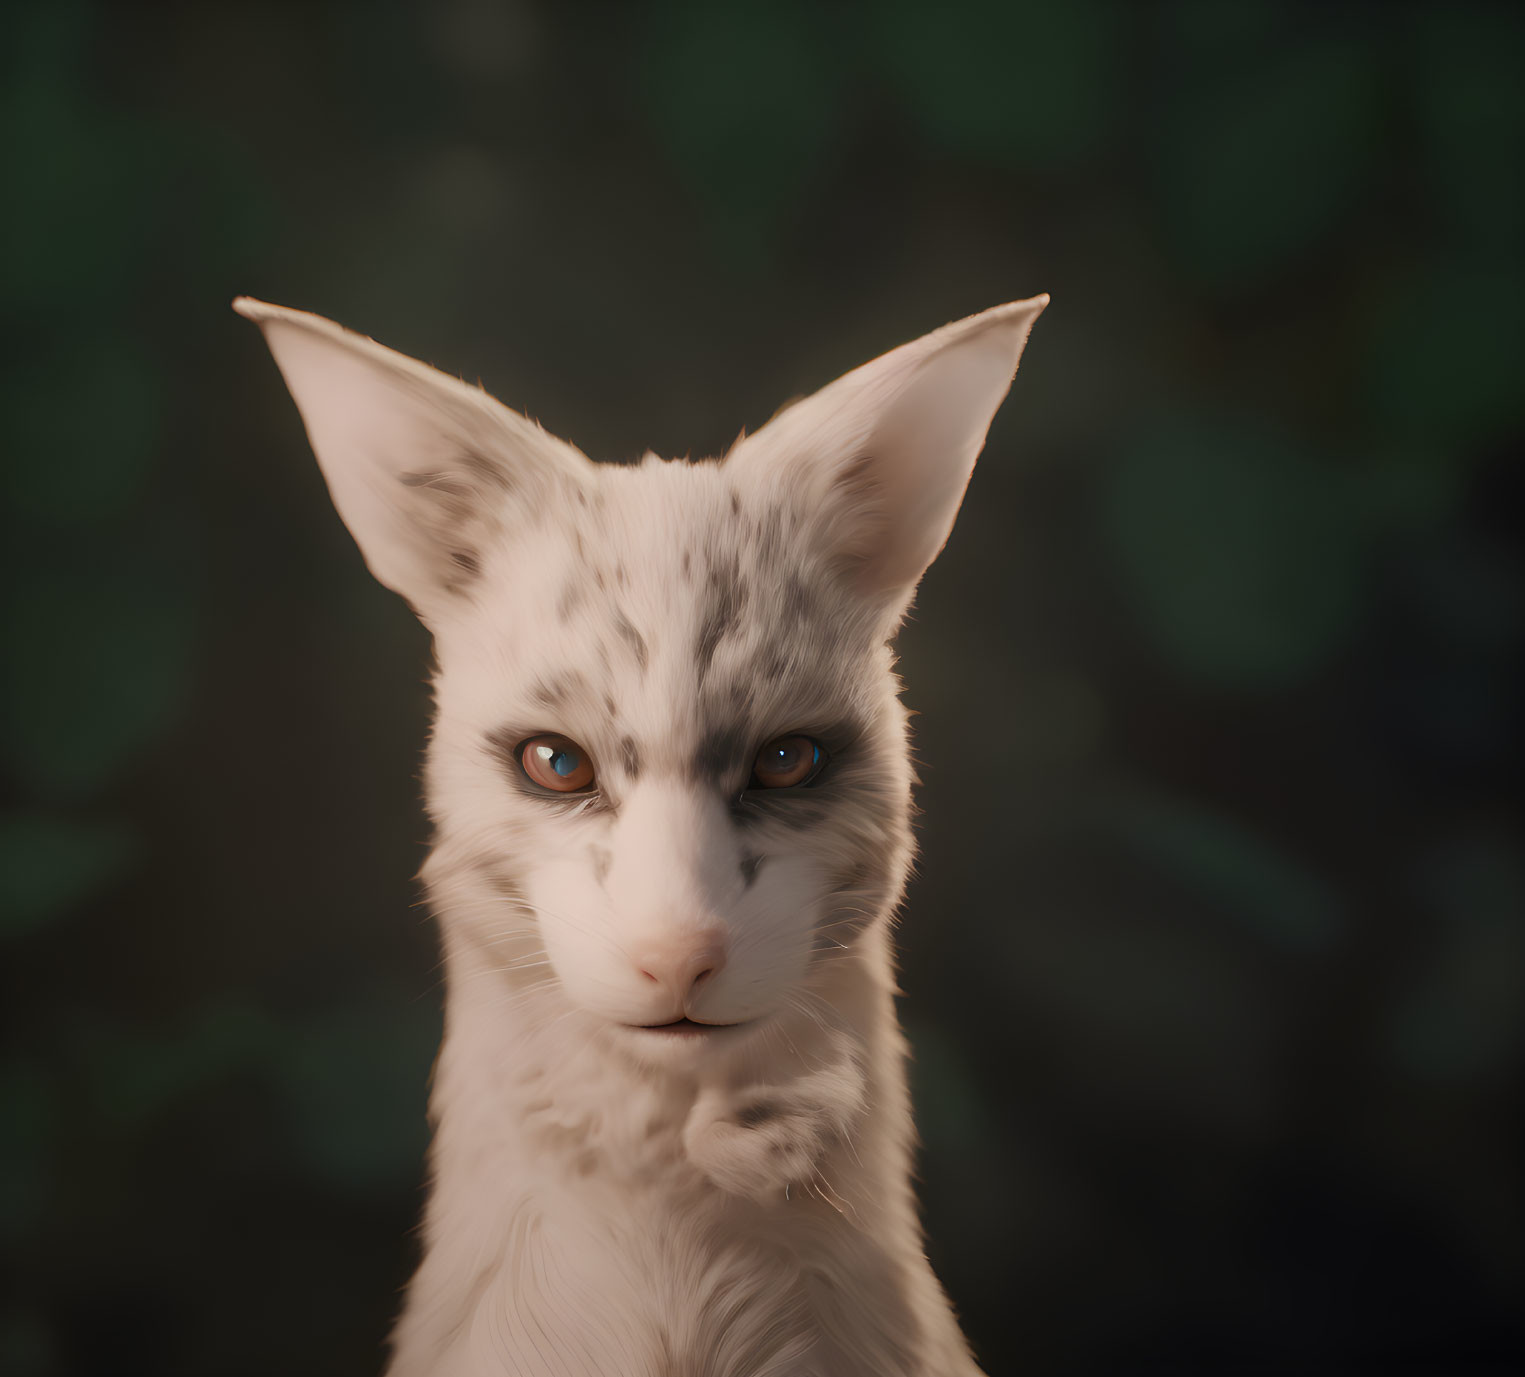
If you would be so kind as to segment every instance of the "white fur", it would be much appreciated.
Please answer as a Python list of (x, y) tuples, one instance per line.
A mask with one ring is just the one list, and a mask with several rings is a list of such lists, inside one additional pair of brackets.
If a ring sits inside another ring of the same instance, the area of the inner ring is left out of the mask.
[[(615, 1377), (969, 1377), (978, 1371), (924, 1254), (910, 1178), (913, 1135), (895, 996), (890, 920), (910, 864), (910, 764), (888, 642), (925, 568), (945, 541), (976, 457), (1044, 296), (960, 321), (864, 366), (783, 413), (720, 462), (597, 465), (478, 391), (313, 316), (242, 299), (235, 306), (260, 325), (296, 399), (336, 503), (378, 578), (407, 597), (433, 632), (439, 671), (425, 786), (438, 837), (423, 877), (441, 927), (447, 977), (446, 1029), (430, 1105), (436, 1128), (422, 1261), (395, 1333), (391, 1377)], [(594, 795), (538, 796), (516, 771), (513, 744), (539, 732), (560, 732), (588, 750), (599, 774)], [(835, 743), (819, 787), (765, 797), (744, 787), (757, 748), (790, 731)], [(641, 1027), (681, 1017), (734, 1026), (687, 1039)]]

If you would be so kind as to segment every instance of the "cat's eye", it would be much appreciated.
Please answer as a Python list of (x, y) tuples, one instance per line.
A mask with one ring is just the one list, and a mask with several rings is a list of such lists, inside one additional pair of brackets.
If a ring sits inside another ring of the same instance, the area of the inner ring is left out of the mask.
[(545, 789), (560, 793), (571, 793), (590, 789), (594, 782), (594, 772), (591, 760), (586, 751), (568, 738), (557, 735), (546, 734), (530, 738), (521, 744), (518, 751), (520, 767), (531, 782)]
[(819, 774), (826, 762), (826, 754), (819, 744), (809, 737), (799, 734), (790, 734), (773, 739), (759, 750), (754, 760), (752, 774), (748, 785), (749, 789), (779, 789), (797, 787), (808, 784)]

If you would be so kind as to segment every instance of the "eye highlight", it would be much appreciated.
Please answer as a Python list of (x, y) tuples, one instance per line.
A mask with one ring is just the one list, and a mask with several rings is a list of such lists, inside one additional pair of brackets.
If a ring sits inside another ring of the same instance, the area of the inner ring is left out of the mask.
[(773, 739), (761, 748), (754, 759), (752, 773), (747, 788), (752, 789), (783, 789), (803, 786), (811, 782), (825, 765), (827, 757), (820, 745), (811, 738), (800, 734), (790, 734)]
[(564, 736), (544, 734), (527, 739), (517, 749), (517, 757), (522, 770), (531, 783), (548, 790), (560, 793), (572, 793), (591, 789), (595, 778), (591, 759), (583, 748)]

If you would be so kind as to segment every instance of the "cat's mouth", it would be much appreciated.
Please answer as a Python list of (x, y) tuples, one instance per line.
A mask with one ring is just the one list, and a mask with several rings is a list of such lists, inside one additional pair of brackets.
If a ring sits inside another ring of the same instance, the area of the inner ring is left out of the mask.
[(659, 1036), (678, 1037), (694, 1037), (721, 1033), (726, 1030), (742, 1027), (745, 1023), (703, 1023), (684, 1017), (669, 1022), (648, 1025), (632, 1024), (624, 1025), (635, 1031)]

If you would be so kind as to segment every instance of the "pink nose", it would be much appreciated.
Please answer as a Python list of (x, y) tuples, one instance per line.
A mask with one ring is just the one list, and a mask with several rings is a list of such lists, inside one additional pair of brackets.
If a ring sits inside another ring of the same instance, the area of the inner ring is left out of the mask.
[(659, 985), (679, 1004), (686, 1005), (703, 981), (719, 972), (725, 964), (726, 954), (722, 942), (712, 935), (696, 938), (647, 942), (633, 952), (636, 968), (644, 979)]

